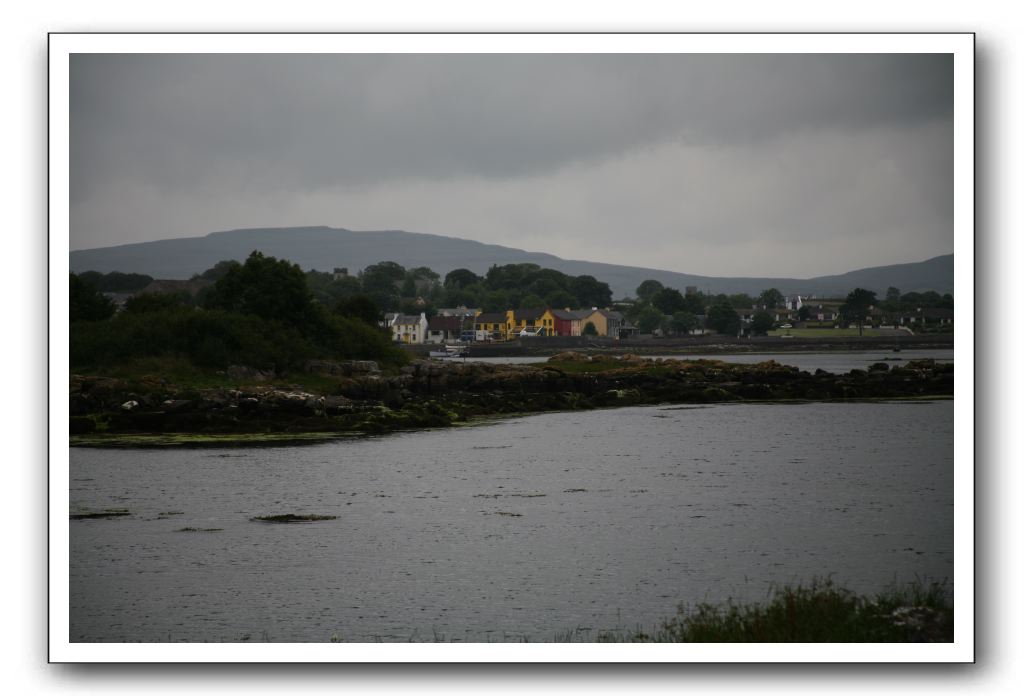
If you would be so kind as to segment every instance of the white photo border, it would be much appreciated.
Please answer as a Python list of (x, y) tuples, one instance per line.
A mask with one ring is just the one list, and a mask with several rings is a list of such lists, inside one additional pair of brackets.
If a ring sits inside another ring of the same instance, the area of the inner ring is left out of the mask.
[[(49, 35), (49, 162), (49, 499), (48, 503), (49, 655), (50, 662), (166, 663), (307, 663), (330, 662), (371, 663), (645, 663), (668, 662), (729, 663), (966, 663), (974, 661), (975, 602), (974, 361), (975, 107), (974, 34), (968, 33), (369, 33), (343, 34), (295, 33), (56, 33)], [(69, 59), (73, 53), (817, 53), (949, 53), (954, 55), (954, 268), (956, 286), (954, 440), (954, 573), (955, 639), (953, 643), (919, 644), (406, 644), (347, 643), (255, 644), (160, 644), (74, 643), (69, 640), (69, 540), (67, 516), (69, 507), (68, 345), (69, 201)]]

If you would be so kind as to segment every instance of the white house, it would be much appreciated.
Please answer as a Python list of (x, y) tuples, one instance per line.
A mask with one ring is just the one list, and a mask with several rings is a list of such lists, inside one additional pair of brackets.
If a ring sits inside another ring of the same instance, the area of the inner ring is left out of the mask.
[(399, 314), (395, 315), (390, 324), (393, 340), (398, 343), (415, 344), (422, 344), (426, 341), (428, 322), (425, 313), (421, 313), (419, 316)]

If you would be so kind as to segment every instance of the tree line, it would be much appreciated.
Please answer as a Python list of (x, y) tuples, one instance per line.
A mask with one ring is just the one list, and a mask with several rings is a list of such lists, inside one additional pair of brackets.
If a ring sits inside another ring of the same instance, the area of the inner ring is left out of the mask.
[(379, 309), (367, 298), (349, 297), (329, 305), (316, 300), (304, 273), (298, 265), (254, 252), (242, 263), (227, 261), (210, 270), (216, 278), (196, 299), (178, 294), (143, 293), (129, 297), (120, 313), (88, 275), (70, 275), (70, 356), (72, 368), (93, 368), (127, 364), (150, 358), (184, 359), (195, 367), (222, 369), (234, 363), (280, 373), (301, 368), (308, 359), (372, 359), (391, 366), (405, 363), (409, 358), (391, 342), (390, 334), (377, 325)]
[[(70, 275), (71, 366), (96, 366), (164, 355), (182, 356), (197, 366), (222, 368), (230, 364), (243, 364), (279, 372), (295, 368), (310, 358), (371, 359), (398, 365), (407, 359), (379, 324), (385, 311), (434, 314), (439, 307), (471, 306), (487, 312), (552, 307), (615, 307), (644, 333), (686, 334), (696, 329), (702, 316), (707, 327), (723, 334), (737, 334), (743, 326), (736, 308), (756, 308), (749, 329), (763, 335), (775, 324), (770, 310), (784, 305), (785, 297), (775, 288), (765, 289), (760, 295), (685, 293), (654, 280), (646, 280), (636, 288), (636, 297), (613, 304), (610, 286), (588, 275), (574, 276), (528, 263), (492, 266), (483, 276), (461, 267), (443, 277), (426, 267), (406, 268), (390, 260), (371, 265), (355, 275), (302, 270), (298, 265), (253, 251), (244, 263), (223, 260), (192, 279), (208, 282), (197, 294), (140, 293), (128, 298), (120, 314), (104, 292), (134, 292), (154, 281), (144, 274), (88, 272)], [(841, 310), (842, 322), (862, 325), (872, 307), (890, 312), (911, 311), (921, 307), (952, 308), (951, 294), (902, 292), (890, 287), (883, 302), (872, 292), (857, 288), (846, 297)], [(807, 320), (810, 310), (803, 306), (798, 319)]]

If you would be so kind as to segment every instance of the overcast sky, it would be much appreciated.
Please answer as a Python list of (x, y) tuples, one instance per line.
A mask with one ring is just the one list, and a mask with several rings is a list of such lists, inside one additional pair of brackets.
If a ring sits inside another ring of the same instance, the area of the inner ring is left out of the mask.
[(952, 57), (937, 55), (74, 55), (71, 61), (71, 249), (81, 249), (251, 227), (321, 225), (359, 230), (398, 229), (459, 237), (575, 258), (710, 275), (815, 276), (869, 266), (922, 260), (952, 251)]

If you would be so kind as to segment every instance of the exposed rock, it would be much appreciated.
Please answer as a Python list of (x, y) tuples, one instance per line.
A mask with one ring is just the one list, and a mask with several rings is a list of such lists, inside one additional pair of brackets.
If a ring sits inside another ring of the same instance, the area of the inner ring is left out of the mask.
[(191, 407), (193, 403), (191, 400), (185, 399), (170, 399), (162, 401), (162, 405), (165, 411), (172, 412), (179, 412), (184, 411)]
[(378, 363), (374, 361), (368, 360), (334, 361), (312, 360), (305, 363), (305, 371), (336, 376), (349, 377), (355, 375), (378, 374), (380, 370)]
[[(237, 389), (221, 388), (183, 391), (153, 381), (149, 392), (145, 384), (76, 376), (71, 379), (71, 429), (74, 434), (158, 433), (377, 432), (440, 426), (478, 416), (652, 403), (696, 403), (752, 400), (884, 398), (953, 394), (954, 365), (915, 360), (891, 369), (856, 370), (838, 376), (819, 369), (813, 374), (771, 361), (754, 364), (732, 364), (714, 360), (664, 360), (656, 363), (629, 356), (618, 358), (604, 356), (578, 371), (570, 367), (417, 361), (405, 367), (400, 375), (388, 376), (368, 371), (336, 376), (336, 385), (317, 395), (299, 387), (289, 388), (250, 384)], [(329, 363), (322, 369), (348, 371), (347, 363)], [(589, 360), (585, 355), (569, 353), (566, 362)]]
[(228, 367), (226, 372), (229, 379), (244, 380), (255, 382), (263, 382), (268, 381), (274, 378), (273, 372), (266, 372), (246, 366), (233, 365)]
[(550, 358), (550, 361), (555, 362), (586, 362), (590, 361), (590, 357), (588, 355), (574, 351), (566, 351), (555, 355)]

